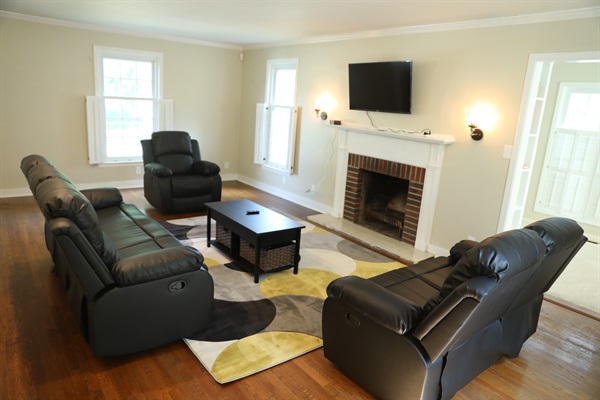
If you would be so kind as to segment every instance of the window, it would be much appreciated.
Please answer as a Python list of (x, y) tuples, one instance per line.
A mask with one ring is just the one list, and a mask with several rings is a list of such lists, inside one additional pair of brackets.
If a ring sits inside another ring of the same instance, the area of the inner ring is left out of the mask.
[(296, 120), (297, 116), (296, 97), (297, 67), (297, 60), (268, 60), (267, 65), (267, 80), (265, 102), (257, 105), (255, 152), (255, 163), (275, 171), (291, 175), (293, 171), (294, 161)]
[(600, 88), (598, 83), (562, 83), (560, 87), (554, 119), (546, 153), (536, 201), (535, 211), (572, 218), (586, 224), (598, 224), (600, 220), (600, 178), (598, 161), (600, 149)]
[(161, 100), (161, 88), (162, 54), (95, 46), (94, 53), (96, 88), (96, 96), (87, 96), (88, 138), (90, 164), (102, 164), (136, 162), (142, 161), (142, 150), (140, 140), (149, 138), (152, 132), (162, 129), (169, 129), (172, 124), (170, 120), (172, 106), (170, 101)]

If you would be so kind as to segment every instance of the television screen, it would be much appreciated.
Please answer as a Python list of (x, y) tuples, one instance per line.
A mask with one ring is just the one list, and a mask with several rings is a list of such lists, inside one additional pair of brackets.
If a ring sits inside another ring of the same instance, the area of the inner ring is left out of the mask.
[(394, 61), (390, 62), (357, 63), (349, 64), (349, 105), (351, 110), (359, 110), (411, 114), (411, 106), (412, 66), (412, 61)]

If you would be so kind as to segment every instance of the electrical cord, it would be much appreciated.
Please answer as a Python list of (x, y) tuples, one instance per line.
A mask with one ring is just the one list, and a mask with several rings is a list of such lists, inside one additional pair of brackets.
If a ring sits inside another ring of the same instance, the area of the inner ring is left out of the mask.
[(333, 137), (331, 141), (331, 152), (329, 156), (329, 158), (324, 166), (324, 170), (322, 178), (319, 180), (315, 187), (315, 194), (319, 189), (320, 185), (324, 182), (327, 177), (327, 171), (330, 165), (332, 160), (335, 153), (335, 143), (337, 135), (337, 130), (335, 130), (334, 133)]
[(372, 127), (381, 132), (385, 132), (388, 131), (396, 133), (414, 134), (431, 135), (431, 130), (427, 128), (420, 131), (415, 131), (405, 130), (401, 129), (397, 130), (391, 128), (383, 129), (380, 128), (375, 125), (371, 116), (368, 111), (366, 111), (366, 115), (367, 115), (370, 121)]

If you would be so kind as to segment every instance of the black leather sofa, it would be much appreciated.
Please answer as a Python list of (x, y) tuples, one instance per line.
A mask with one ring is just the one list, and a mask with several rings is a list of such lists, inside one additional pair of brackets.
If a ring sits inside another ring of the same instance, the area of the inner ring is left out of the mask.
[(143, 152), (144, 174), (144, 194), (149, 203), (163, 213), (181, 213), (201, 211), (205, 209), (204, 203), (221, 200), (222, 181), (219, 174), (220, 168), (217, 164), (201, 159), (198, 141), (190, 138), (188, 132), (178, 131), (159, 131), (152, 134), (151, 139), (141, 141)]
[(433, 258), (368, 279), (350, 276), (335, 280), (329, 285), (323, 311), (323, 331), (324, 353), (340, 370), (378, 398), (387, 399), (448, 399), (502, 356), (517, 357), (525, 341), (536, 331), (543, 295), (587, 240), (580, 226), (574, 221), (562, 218), (549, 218), (520, 229), (495, 235), (481, 242), (461, 241), (452, 248), (448, 257)]
[(124, 203), (120, 192), (115, 187), (79, 191), (70, 180), (41, 155), (29, 155), (22, 160), (21, 167), (36, 201), (45, 218), (45, 240), (55, 265), (54, 272), (60, 281), (69, 305), (84, 336), (97, 356), (110, 356), (132, 353), (156, 347), (196, 333), (205, 327), (210, 320), (213, 297), (213, 281), (204, 264), (202, 254), (192, 247), (184, 246), (157, 222), (144, 215), (133, 205)]

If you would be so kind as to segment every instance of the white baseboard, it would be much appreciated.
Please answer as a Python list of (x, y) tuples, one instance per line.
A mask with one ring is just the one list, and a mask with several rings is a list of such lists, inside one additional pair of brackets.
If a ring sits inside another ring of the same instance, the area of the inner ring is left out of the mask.
[[(143, 187), (143, 180), (130, 180), (128, 181), (118, 181), (108, 182), (90, 183), (76, 184), (76, 187), (80, 190), (84, 190), (96, 188), (107, 187), (114, 187), (120, 189), (124, 189), (139, 188)], [(28, 187), (21, 187), (23, 188), (9, 189), (4, 189), (0, 190), (0, 198), (18, 197), (31, 196), (32, 194)]]
[(281, 189), (238, 174), (237, 180), (248, 185), (285, 199), (320, 213), (328, 214), (332, 212), (332, 207), (316, 201), (311, 200), (293, 193)]
[(435, 255), (436, 257), (441, 256), (448, 256), (449, 254), (449, 250), (430, 244), (428, 244), (427, 248), (427, 252), (428, 252)]

